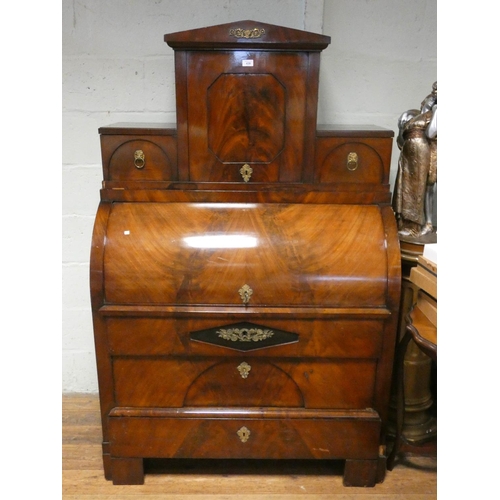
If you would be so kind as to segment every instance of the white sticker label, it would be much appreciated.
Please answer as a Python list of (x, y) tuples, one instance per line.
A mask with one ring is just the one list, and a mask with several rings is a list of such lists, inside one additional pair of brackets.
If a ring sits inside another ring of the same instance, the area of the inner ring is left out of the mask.
[(242, 66), (247, 67), (253, 67), (254, 65), (254, 60), (242, 60)]

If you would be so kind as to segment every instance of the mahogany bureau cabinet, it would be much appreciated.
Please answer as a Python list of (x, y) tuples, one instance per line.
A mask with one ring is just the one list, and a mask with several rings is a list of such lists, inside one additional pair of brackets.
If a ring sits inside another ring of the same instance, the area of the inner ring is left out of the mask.
[(375, 127), (316, 127), (320, 56), (330, 37), (251, 21), (244, 21), (165, 35), (165, 41), (175, 52), (177, 124), (171, 126), (148, 124), (117, 124), (100, 128), (104, 180), (92, 240), (90, 281), (103, 433), (104, 475), (116, 484), (141, 484), (144, 480), (144, 458), (249, 459), (345, 459), (344, 485), (373, 486), (385, 475), (385, 438), (400, 292), (400, 255), (395, 220), (390, 203), (389, 172), (393, 132)]

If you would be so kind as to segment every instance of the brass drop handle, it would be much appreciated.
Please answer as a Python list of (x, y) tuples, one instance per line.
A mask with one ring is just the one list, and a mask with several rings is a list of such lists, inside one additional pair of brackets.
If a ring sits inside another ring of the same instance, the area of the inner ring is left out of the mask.
[(247, 182), (249, 181), (253, 172), (253, 170), (250, 166), (250, 165), (246, 163), (241, 167), (240, 172), (244, 181)]
[(248, 304), (253, 293), (253, 290), (246, 284), (241, 288), (239, 289), (239, 293), (242, 300), (244, 304)]
[(247, 427), (243, 426), (237, 432), (237, 434), (241, 442), (243, 443), (247, 442), (250, 437), (251, 432), (250, 431)]
[(355, 171), (358, 167), (358, 156), (356, 152), (350, 152), (347, 157), (347, 169), (351, 171)]
[(141, 150), (136, 150), (134, 153), (134, 164), (136, 168), (141, 169), (145, 166), (145, 156), (143, 151)]

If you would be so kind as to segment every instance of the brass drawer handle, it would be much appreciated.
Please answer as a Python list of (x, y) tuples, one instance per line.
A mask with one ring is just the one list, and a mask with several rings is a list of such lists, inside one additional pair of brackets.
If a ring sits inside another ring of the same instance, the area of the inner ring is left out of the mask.
[(134, 153), (134, 164), (136, 168), (141, 169), (145, 166), (145, 156), (143, 151), (141, 150), (136, 150)]
[(250, 431), (249, 429), (244, 426), (237, 431), (237, 434), (241, 442), (243, 443), (247, 442), (250, 437), (251, 432)]
[(247, 164), (246, 164), (241, 167), (240, 172), (244, 181), (247, 182), (249, 181), (253, 172), (253, 169)]
[(242, 300), (244, 304), (247, 304), (250, 300), (251, 295), (253, 294), (253, 290), (246, 284), (241, 288), (239, 289), (239, 293)]
[(358, 167), (358, 156), (356, 152), (350, 152), (347, 157), (347, 169), (351, 171), (355, 171)]
[(251, 367), (248, 363), (244, 362), (242, 362), (237, 368), (242, 378), (245, 379), (247, 378), (250, 372), (251, 368)]

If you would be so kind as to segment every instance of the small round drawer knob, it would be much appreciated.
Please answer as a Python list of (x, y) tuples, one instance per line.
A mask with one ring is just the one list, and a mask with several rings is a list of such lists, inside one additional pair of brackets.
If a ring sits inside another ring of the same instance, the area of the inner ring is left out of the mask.
[(136, 168), (141, 169), (145, 166), (145, 156), (143, 151), (141, 150), (136, 150), (134, 153), (134, 164)]

